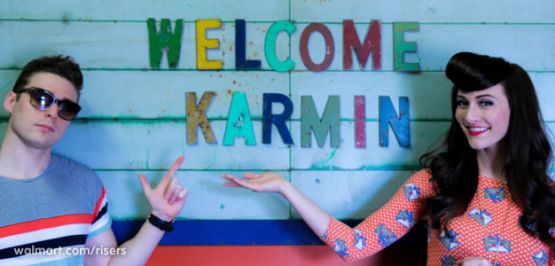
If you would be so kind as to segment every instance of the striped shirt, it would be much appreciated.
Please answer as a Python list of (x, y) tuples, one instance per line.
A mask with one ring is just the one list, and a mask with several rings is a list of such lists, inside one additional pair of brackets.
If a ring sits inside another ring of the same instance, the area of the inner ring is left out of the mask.
[(0, 265), (27, 265), (32, 264), (55, 265), (82, 265), (84, 261), (84, 254), (78, 250), (84, 247), (87, 239), (110, 228), (111, 220), (107, 212), (108, 204), (105, 190), (100, 180), (93, 171), (85, 166), (60, 156), (52, 155), (49, 165), (42, 175), (34, 178), (19, 180), (0, 176)]

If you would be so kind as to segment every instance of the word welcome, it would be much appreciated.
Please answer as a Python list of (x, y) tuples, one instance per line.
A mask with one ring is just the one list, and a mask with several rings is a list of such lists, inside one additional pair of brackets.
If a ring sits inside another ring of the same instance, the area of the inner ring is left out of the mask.
[[(370, 54), (372, 58), (372, 70), (382, 70), (381, 61), (382, 52), (381, 43), (382, 39), (381, 24), (378, 20), (371, 20), (364, 41), (360, 41), (353, 20), (343, 20), (343, 70), (349, 70), (353, 67), (353, 52), (358, 59), (361, 69), (365, 68)], [(305, 67), (310, 71), (317, 72), (326, 70), (331, 64), (335, 54), (334, 36), (326, 25), (321, 23), (311, 23), (302, 31), (299, 47), (301, 59)], [(183, 19), (176, 19), (173, 31), (170, 19), (161, 19), (159, 31), (157, 30), (155, 18), (148, 18), (147, 23), (149, 42), (149, 52), (150, 66), (155, 69), (160, 68), (162, 55), (166, 51), (169, 68), (177, 68), (179, 61), (183, 28)], [(207, 30), (221, 29), (221, 20), (217, 19), (196, 20), (196, 60), (197, 70), (221, 70), (223, 66), (223, 61), (216, 59), (207, 59), (207, 49), (219, 49), (221, 40), (207, 38)], [(404, 32), (409, 31), (419, 31), (419, 22), (393, 22), (393, 39), (394, 71), (418, 72), (421, 68), (417, 62), (405, 62), (404, 57), (405, 53), (415, 53), (418, 45), (414, 42), (408, 42), (404, 40)], [(266, 61), (273, 70), (279, 72), (287, 72), (295, 69), (296, 64), (290, 57), (283, 59), (278, 58), (276, 50), (276, 41), (280, 33), (285, 32), (290, 36), (298, 29), (292, 21), (276, 21), (268, 29), (265, 37), (264, 52)], [(246, 47), (247, 41), (245, 20), (237, 19), (235, 23), (235, 70), (254, 70), (261, 69), (261, 60), (251, 59), (246, 58)], [(314, 62), (309, 53), (309, 42), (311, 35), (316, 33), (322, 36), (325, 44), (324, 59), (320, 62)]]
[[(340, 147), (340, 96), (334, 95), (328, 97), (322, 116), (319, 115), (312, 96), (301, 96), (301, 147), (311, 147), (313, 132), (319, 148), (323, 147), (329, 133), (330, 139), (330, 146), (334, 148)], [(410, 148), (409, 97), (399, 97), (399, 112), (397, 113), (389, 96), (379, 96), (379, 146), (389, 146), (389, 128), (391, 128), (400, 146), (404, 148)], [(262, 144), (272, 144), (272, 126), (276, 127), (283, 143), (290, 145), (294, 145), (289, 128), (285, 125), (290, 118), (293, 111), (293, 105), (291, 100), (287, 95), (276, 93), (263, 93), (262, 127)], [(231, 101), (222, 145), (233, 146), (237, 137), (244, 138), (246, 145), (257, 145), (246, 93), (234, 92)], [(199, 102), (195, 92), (186, 93), (187, 144), (197, 144), (197, 132), (200, 127), (207, 144), (217, 144), (216, 139), (206, 113), (216, 93), (210, 91), (204, 92)], [(366, 148), (365, 121), (365, 106), (366, 100), (364, 95), (356, 95), (354, 111), (355, 117), (355, 148)], [(280, 104), (284, 107), (281, 113), (273, 113), (273, 104)]]

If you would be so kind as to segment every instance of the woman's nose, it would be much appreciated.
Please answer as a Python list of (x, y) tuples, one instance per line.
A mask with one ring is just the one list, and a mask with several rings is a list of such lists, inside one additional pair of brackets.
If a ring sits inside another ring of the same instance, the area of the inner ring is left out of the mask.
[(464, 117), (467, 122), (474, 122), (479, 120), (480, 118), (481, 113), (479, 109), (476, 105), (470, 104), (466, 110), (465, 116)]

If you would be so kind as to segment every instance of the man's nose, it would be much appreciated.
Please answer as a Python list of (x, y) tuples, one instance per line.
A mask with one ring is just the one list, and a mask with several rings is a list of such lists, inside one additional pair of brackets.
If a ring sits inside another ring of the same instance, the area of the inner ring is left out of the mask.
[(52, 103), (52, 105), (44, 111), (45, 116), (49, 117), (58, 118), (58, 104), (56, 103)]

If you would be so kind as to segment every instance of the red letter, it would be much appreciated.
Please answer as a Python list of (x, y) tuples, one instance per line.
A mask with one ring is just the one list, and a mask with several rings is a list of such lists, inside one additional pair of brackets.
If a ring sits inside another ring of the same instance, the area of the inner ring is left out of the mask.
[(351, 49), (354, 50), (362, 69), (365, 69), (369, 54), (372, 50), (372, 63), (373, 61), (372, 70), (381, 69), (381, 26), (380, 22), (376, 20), (372, 20), (363, 44), (361, 44), (352, 20), (344, 20), (343, 25), (344, 29), (343, 48), (343, 65), (344, 69), (348, 70), (352, 69), (352, 56)]
[[(301, 58), (305, 66), (311, 71), (317, 72), (326, 70), (332, 62), (334, 55), (334, 45), (333, 38), (329, 29), (324, 25), (320, 23), (311, 23), (303, 32), (301, 36), (300, 49), (301, 54)], [(310, 57), (308, 50), (308, 43), (310, 35), (316, 31), (323, 35), (325, 42), (325, 57), (322, 63), (318, 64), (314, 63)]]
[(365, 126), (365, 96), (355, 96), (355, 144), (356, 148), (364, 148), (366, 147)]

